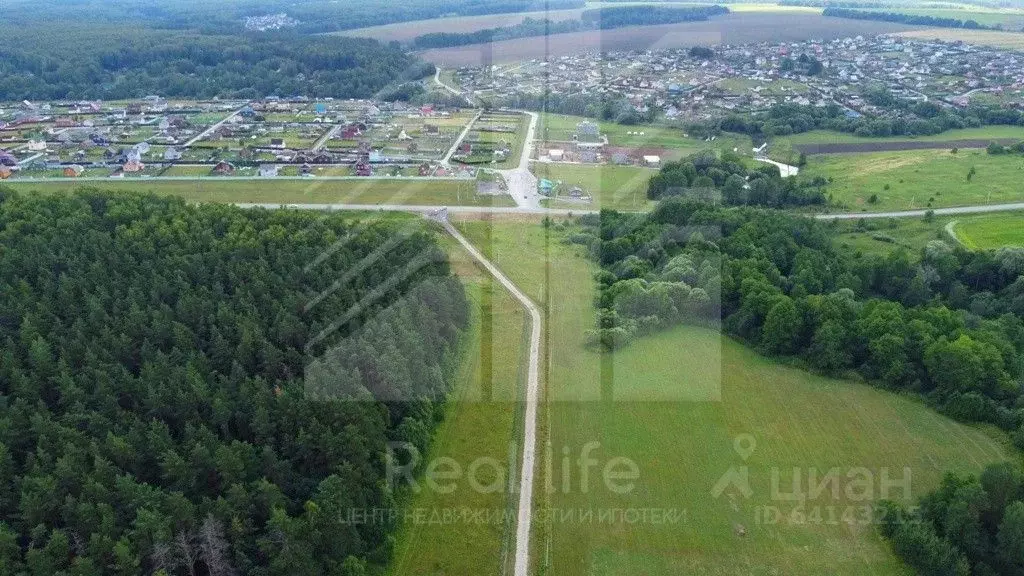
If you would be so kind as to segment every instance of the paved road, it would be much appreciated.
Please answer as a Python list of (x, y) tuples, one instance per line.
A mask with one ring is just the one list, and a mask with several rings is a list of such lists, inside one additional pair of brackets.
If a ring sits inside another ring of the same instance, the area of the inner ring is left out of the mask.
[(780, 176), (784, 178), (792, 176), (796, 176), (799, 172), (799, 168), (796, 166), (787, 165), (770, 159), (765, 157), (755, 157), (755, 160), (777, 166), (780, 170)]
[(472, 119), (471, 118), (440, 162), (444, 166), (449, 166), (450, 160), (457, 150), (462, 141), (467, 135), (476, 121), (480, 118), (482, 111), (478, 111)]
[(527, 380), (523, 447), (519, 488), (514, 576), (528, 576), (529, 568), (529, 551), (534, 473), (536, 462), (536, 427), (538, 403), (539, 375), (539, 357), (541, 334), (541, 317), (539, 308), (511, 281), (445, 219), (442, 223), (448, 233), (452, 235), (463, 247), (475, 259), (519, 301), (530, 314), (531, 322), (531, 330)]
[(220, 121), (205, 130), (195, 137), (186, 142), (181, 148), (188, 148), (205, 137), (210, 134), (241, 112), (249, 104), (247, 103)]
[(407, 212), (421, 214), (430, 214), (446, 208), (449, 213), (464, 214), (533, 214), (559, 216), (564, 216), (600, 213), (598, 210), (586, 209), (560, 209), (513, 207), (461, 206), (408, 205), (388, 204), (323, 204), (301, 203), (233, 203), (240, 208), (290, 209), (331, 211), (384, 211)]
[[(600, 210), (590, 209), (558, 209), (520, 206), (514, 207), (462, 206), (407, 205), (389, 204), (321, 204), (299, 203), (235, 203), (236, 206), (247, 208), (257, 207), (271, 209), (283, 208), (330, 211), (396, 211), (418, 213), (432, 213), (446, 208), (450, 213), (469, 214), (538, 214), (557, 216), (596, 214)], [(935, 216), (969, 214), (1024, 210), (1024, 202), (1018, 203), (999, 204), (933, 209)], [(825, 220), (842, 219), (923, 217), (927, 210), (899, 211), (871, 213), (858, 212), (814, 215), (818, 219)]]
[(539, 116), (536, 112), (522, 112), (530, 116), (530, 124), (525, 137), (519, 164), (516, 168), (509, 170), (499, 170), (508, 185), (508, 191), (519, 207), (531, 210), (540, 209), (540, 203), (541, 197), (538, 191), (538, 180), (529, 169), (529, 163), (532, 153)]
[[(970, 214), (1024, 210), (1024, 202), (1010, 203), (956, 207), (929, 209), (935, 216)], [(845, 219), (922, 217), (929, 211), (927, 209), (869, 213), (863, 212), (828, 214), (815, 215), (819, 219), (826, 220)]]

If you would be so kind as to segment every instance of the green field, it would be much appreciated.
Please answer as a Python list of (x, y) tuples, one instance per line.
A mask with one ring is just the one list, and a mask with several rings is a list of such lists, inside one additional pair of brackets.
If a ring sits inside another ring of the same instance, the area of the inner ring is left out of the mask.
[[(905, 467), (911, 470), (911, 494), (899, 490), (888, 497), (917, 499), (935, 486), (946, 471), (977, 472), (987, 462), (1006, 458), (1011, 452), (984, 432), (954, 423), (915, 401), (864, 385), (819, 377), (771, 361), (708, 329), (682, 327), (640, 340), (615, 354), (602, 354), (583, 348), (583, 331), (593, 325), (593, 264), (581, 256), (581, 248), (561, 243), (565, 232), (526, 223), (473, 222), (460, 225), (527, 294), (546, 307), (545, 404), (542, 413), (551, 440), (542, 470), (548, 490), (538, 488), (538, 511), (544, 520), (535, 524), (533, 555), (537, 573), (565, 575), (646, 574), (909, 574), (870, 524), (846, 516), (879, 498), (853, 501), (842, 495), (833, 499), (829, 490), (800, 509), (780, 496), (791, 493), (794, 467), (806, 482), (812, 467), (823, 472), (837, 466), (843, 474), (862, 469), (874, 474), (876, 491), (881, 470), (891, 470), (893, 478), (905, 478)], [(639, 468), (639, 478), (625, 495), (612, 492), (597, 476), (599, 468), (619, 456), (631, 459)], [(752, 492), (748, 498), (730, 489), (714, 497), (714, 486), (733, 467), (747, 466)], [(585, 444), (599, 442), (591, 455), (600, 461), (586, 489), (576, 466)], [(662, 511), (642, 521), (598, 521), (603, 510)], [(773, 517), (765, 507), (776, 507), (786, 518), (774, 523), (757, 519)], [(783, 487), (773, 495), (770, 478), (777, 470)], [(733, 443), (748, 433), (757, 445)]]
[[(463, 362), (456, 388), (451, 395), (445, 418), (435, 434), (428, 460), (446, 456), (465, 466), (479, 458), (492, 458), (505, 464), (510, 446), (521, 433), (521, 404), (513, 401), (520, 396), (525, 347), (519, 345), (525, 338), (525, 315), (521, 305), (470, 261), (467, 254), (448, 236), (441, 239), (448, 250), (455, 271), (466, 286), (473, 313), (470, 331), (467, 335)], [(483, 524), (456, 522), (440, 527), (409, 514), (399, 528), (394, 559), (388, 573), (392, 576), (435, 574), (501, 574), (505, 548), (514, 541), (513, 522), (490, 522)], [(459, 483), (457, 489), (449, 495), (426, 489), (402, 502), (407, 510), (443, 514), (447, 511), (464, 509), (485, 510), (497, 516), (505, 513), (510, 503), (503, 492), (481, 493)]]
[(1008, 246), (1019, 247), (1024, 247), (1024, 214), (1017, 212), (1008, 212), (988, 215), (957, 218), (953, 226), (953, 232), (959, 241), (971, 250), (994, 249)]
[[(740, 152), (745, 153), (750, 149), (749, 138), (737, 135), (728, 135), (720, 137), (711, 143), (695, 138), (686, 137), (682, 128), (656, 125), (642, 125), (630, 126), (607, 122), (598, 122), (601, 133), (608, 136), (609, 146), (632, 148), (655, 148), (670, 149), (672, 159), (710, 147), (738, 147)], [(556, 114), (541, 114), (536, 134), (537, 141), (545, 142), (571, 141), (579, 122), (595, 120), (581, 117)]]
[[(810, 156), (801, 173), (802, 178), (823, 177), (830, 180), (826, 190), (833, 202), (850, 210), (877, 211), (916, 209), (1024, 201), (1024, 189), (1019, 185), (1024, 174), (1024, 157), (1015, 155), (992, 156), (981, 150), (962, 150), (955, 154), (942, 149), (871, 153), (823, 155)], [(975, 174), (968, 180), (968, 175), (973, 167)], [(871, 203), (872, 194), (877, 200)]]
[(656, 169), (633, 166), (559, 164), (555, 163), (533, 163), (531, 169), (538, 178), (545, 178), (554, 182), (561, 182), (556, 189), (556, 193), (567, 195), (570, 189), (575, 186), (582, 188), (584, 193), (592, 197), (592, 202), (584, 202), (554, 199), (547, 202), (549, 206), (555, 208), (580, 208), (587, 209), (610, 208), (620, 210), (643, 210), (651, 207), (646, 195), (648, 180), (657, 173)]
[(896, 249), (905, 249), (915, 260), (928, 242), (939, 239), (952, 244), (952, 240), (944, 230), (945, 225), (949, 222), (949, 218), (936, 217), (932, 222), (926, 222), (923, 218), (871, 219), (860, 222), (848, 220), (833, 222), (837, 229), (835, 242), (838, 247), (855, 253), (884, 255)]
[(317, 203), (388, 204), (431, 205), (515, 206), (511, 198), (504, 196), (483, 196), (476, 194), (476, 181), (392, 179), (332, 180), (311, 178), (306, 180), (219, 180), (212, 178), (195, 180), (180, 180), (162, 181), (155, 179), (125, 181), (119, 180), (92, 182), (61, 181), (51, 182), (7, 181), (4, 185), (17, 190), (48, 193), (90, 186), (113, 191), (140, 191), (179, 196), (194, 202), (265, 203)]
[(1020, 30), (1024, 25), (1024, 11), (1011, 9), (979, 9), (975, 6), (968, 9), (920, 8), (888, 8), (878, 9), (879, 11), (915, 15), (964, 20), (973, 20), (984, 26), (991, 26), (1000, 25), (1006, 30)]
[(773, 95), (777, 96), (791, 94), (801, 94), (806, 93), (809, 89), (807, 85), (787, 79), (780, 79), (773, 81), (760, 81), (736, 77), (738, 78), (725, 78), (714, 84), (728, 92), (739, 94), (747, 94), (757, 87), (761, 87), (760, 93), (766, 95)]

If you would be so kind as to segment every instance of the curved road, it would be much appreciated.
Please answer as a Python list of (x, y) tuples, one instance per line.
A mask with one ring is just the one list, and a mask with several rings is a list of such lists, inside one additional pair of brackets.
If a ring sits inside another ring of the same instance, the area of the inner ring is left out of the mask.
[(456, 239), (471, 256), (475, 259), (519, 301), (529, 313), (531, 318), (531, 331), (527, 381), (523, 447), (517, 518), (514, 576), (528, 576), (529, 568), (529, 546), (532, 515), (532, 503), (534, 472), (536, 460), (536, 428), (538, 401), (539, 375), (539, 354), (541, 334), (541, 318), (539, 308), (512, 282), (492, 263), (467, 240), (445, 217), (441, 222), (447, 232)]
[(982, 213), (1024, 210), (1024, 202), (1013, 203), (993, 204), (942, 208), (870, 213), (862, 212), (827, 214), (816, 215), (815, 218), (824, 220), (874, 218), (889, 218), (922, 217), (930, 211), (936, 216), (949, 215), (975, 214)]

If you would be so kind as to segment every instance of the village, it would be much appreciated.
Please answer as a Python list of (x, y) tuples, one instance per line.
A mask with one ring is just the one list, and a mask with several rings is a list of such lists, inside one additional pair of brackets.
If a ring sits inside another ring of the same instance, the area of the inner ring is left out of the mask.
[(480, 177), (482, 190), (494, 189), (496, 178), (480, 176), (481, 168), (500, 168), (522, 144), (525, 116), (518, 113), (469, 109), (437, 109), (432, 105), (415, 106), (363, 100), (313, 102), (305, 98), (240, 101), (174, 101), (152, 96), (138, 101), (116, 102), (24, 102), (0, 106), (0, 180), (48, 179), (169, 178), (371, 178), (472, 179)]
[(849, 116), (884, 116), (893, 112), (864, 99), (865, 90), (883, 88), (896, 98), (913, 101), (933, 101), (944, 107), (966, 107), (972, 102), (1024, 106), (1024, 55), (970, 44), (915, 40), (892, 35), (820, 41), (726, 45), (710, 49), (685, 49), (632, 52), (602, 52), (458, 70), (455, 78), (470, 94), (480, 99), (513, 99), (517, 96), (590, 97), (604, 101), (620, 98), (632, 104), (637, 112), (648, 113), (652, 107), (663, 121), (700, 121), (733, 113), (755, 112), (782, 103), (822, 107), (834, 103), (842, 106)]
[[(727, 149), (766, 162), (765, 146), (734, 133), (694, 137), (686, 133), (687, 123), (732, 114), (753, 113), (781, 103), (820, 107), (837, 103), (849, 117), (884, 117), (894, 112), (866, 97), (867, 86), (886, 88), (897, 99), (934, 102), (945, 107), (962, 107), (978, 101), (1012, 107), (1023, 104), (1024, 71), (1018, 54), (974, 46), (881, 36), (820, 42), (726, 46), (720, 48), (577, 56), (455, 71), (455, 79), (477, 107), (356, 100), (269, 98), (253, 101), (185, 101), (151, 96), (134, 101), (25, 102), (0, 104), (0, 181), (143, 179), (167, 180), (396, 179), (474, 182), (477, 195), (508, 195), (507, 171), (518, 166), (525, 147), (540, 197), (587, 203), (598, 186), (590, 178), (560, 179), (561, 174), (590, 166), (613, 166), (639, 181), (664, 163), (705, 148)], [(655, 121), (629, 126), (565, 114), (543, 113), (533, 142), (527, 142), (529, 116), (519, 111), (490, 106), (490, 96), (516, 94), (593, 95), (602, 99), (622, 98)]]

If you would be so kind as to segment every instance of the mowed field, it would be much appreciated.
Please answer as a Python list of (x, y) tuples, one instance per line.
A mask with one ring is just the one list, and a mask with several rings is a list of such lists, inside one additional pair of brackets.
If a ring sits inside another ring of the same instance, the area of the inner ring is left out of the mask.
[(26, 192), (52, 193), (86, 187), (93, 187), (113, 191), (138, 191), (179, 196), (194, 202), (257, 203), (318, 203), (436, 205), (515, 206), (514, 201), (508, 196), (484, 196), (476, 194), (476, 181), (397, 179), (336, 180), (325, 179), (283, 180), (218, 180), (212, 177), (192, 180), (119, 180), (80, 182), (73, 180), (51, 182), (9, 180), (2, 185)]
[(788, 12), (742, 11), (719, 16), (703, 22), (693, 22), (552, 35), (545, 38), (525, 38), (495, 42), (485, 45), (475, 45), (423, 51), (420, 56), (429, 62), (448, 67), (479, 66), (489, 63), (501, 63), (598, 51), (651, 50), (691, 47), (697, 45), (741, 44), (766, 41), (777, 42), (790, 42), (814, 38), (825, 40), (844, 37), (914, 30), (915, 27), (885, 22), (832, 18), (813, 13), (797, 11)]
[[(445, 236), (440, 240), (446, 248), (455, 271), (466, 287), (472, 310), (471, 327), (466, 336), (461, 369), (446, 409), (445, 418), (434, 435), (427, 462), (450, 457), (465, 470), (472, 462), (488, 459), (507, 465), (510, 446), (520, 442), (522, 423), (522, 385), (525, 361), (525, 314), (520, 304), (488, 275), (480, 270), (461, 247), (451, 237)], [(423, 487), (418, 494), (406, 493), (404, 519), (399, 525), (394, 558), (388, 572), (389, 576), (414, 576), (444, 574), (502, 574), (509, 548), (514, 542), (514, 515), (507, 514), (510, 504), (505, 491), (476, 491), (466, 481), (456, 482), (451, 492), (433, 490), (421, 475), (417, 482)], [(438, 519), (457, 516), (463, 511), (478, 511), (487, 521), (452, 520), (439, 524)], [(499, 479), (491, 466), (478, 475), (482, 485)]]
[(948, 42), (961, 41), (967, 43), (1016, 50), (1024, 50), (1024, 33), (986, 30), (975, 30), (944, 28), (930, 28), (928, 29), (904, 31), (898, 34), (904, 37), (920, 40), (938, 40)]
[(589, 203), (564, 199), (550, 199), (547, 205), (552, 208), (611, 209), (631, 211), (648, 209), (651, 205), (647, 198), (646, 193), (648, 180), (657, 173), (656, 169), (634, 166), (596, 165), (584, 165), (535, 162), (531, 167), (532, 172), (540, 179), (547, 179), (558, 184), (556, 192), (566, 196), (572, 187), (577, 186), (593, 198)]
[[(948, 150), (916, 150), (912, 151), (810, 156), (801, 172), (801, 178), (823, 177), (831, 181), (825, 189), (834, 202), (851, 210), (878, 211), (917, 209), (1024, 201), (1024, 189), (1020, 184), (1024, 175), (1024, 155), (989, 155), (983, 150), (962, 150), (955, 154)], [(973, 168), (974, 176), (968, 177)], [(870, 202), (874, 194), (876, 201)]]
[(995, 249), (1005, 247), (1024, 247), (1024, 212), (1009, 212), (966, 218), (957, 218), (952, 226), (952, 230), (958, 240), (971, 250)]
[[(979, 430), (959, 425), (912, 400), (864, 385), (819, 377), (768, 360), (707, 328), (682, 327), (637, 341), (614, 355), (585, 349), (583, 331), (593, 326), (593, 263), (581, 256), (582, 248), (562, 243), (566, 232), (530, 223), (466, 222), (460, 225), (524, 291), (546, 308), (544, 420), (550, 439), (538, 491), (533, 553), (536, 573), (565, 575), (790, 574), (813, 575), (910, 574), (879, 537), (866, 508), (882, 497), (881, 474), (908, 481), (909, 488), (889, 491), (888, 498), (913, 500), (935, 487), (946, 471), (978, 472), (984, 464), (1011, 456), (1009, 449)], [(785, 499), (797, 481), (805, 494), (811, 474), (818, 480), (832, 467), (843, 480), (838, 496), (828, 490), (802, 504)], [(640, 476), (620, 494), (622, 483), (606, 485), (600, 471), (617, 457), (634, 462)], [(848, 497), (846, 480), (851, 473), (868, 474), (874, 486), (869, 497)], [(732, 474), (747, 475), (749, 493), (728, 482), (718, 491), (715, 485)], [(585, 481), (578, 465), (584, 453), (596, 461)]]

